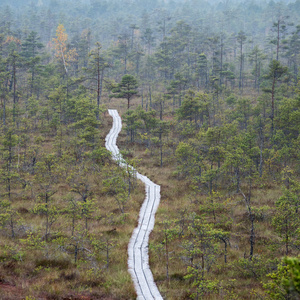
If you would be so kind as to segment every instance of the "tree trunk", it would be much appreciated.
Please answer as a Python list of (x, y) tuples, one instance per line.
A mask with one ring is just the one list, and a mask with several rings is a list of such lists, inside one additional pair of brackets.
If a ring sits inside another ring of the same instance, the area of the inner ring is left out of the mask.
[(169, 259), (168, 244), (168, 238), (166, 233), (165, 239), (165, 243), (166, 259), (166, 278), (168, 282), (168, 286), (169, 284)]
[(99, 122), (99, 115), (100, 99), (100, 81), (101, 83), (100, 74), (100, 60), (98, 57), (97, 62), (97, 110), (96, 117)]
[(14, 226), (13, 217), (11, 213), (10, 223), (11, 229), (11, 237), (14, 238), (15, 237)]
[(125, 68), (124, 73), (126, 76), (127, 72), (127, 55), (125, 55), (124, 62), (124, 66)]
[(240, 62), (240, 72), (239, 85), (239, 89), (243, 89), (242, 73), (243, 67), (243, 45), (241, 41), (240, 50), (241, 55)]
[(6, 123), (6, 100), (4, 95), (3, 100), (3, 124), (5, 127)]
[(273, 78), (271, 94), (271, 117), (270, 115), (271, 121), (271, 137), (273, 137), (274, 131), (274, 123), (275, 107), (275, 86), (276, 80), (275, 75)]
[(15, 123), (15, 119), (16, 115), (15, 116), (16, 110), (16, 66), (14, 61), (13, 70), (13, 120)]
[(286, 249), (286, 255), (288, 255), (289, 251), (289, 241), (288, 226), (288, 220), (286, 219), (285, 221), (286, 225), (285, 223), (286, 227), (285, 229), (286, 233), (285, 243)]
[(253, 215), (252, 216), (252, 212), (250, 216), (251, 221), (251, 225), (250, 238), (250, 259), (251, 261), (253, 256), (254, 250), (255, 238), (254, 223), (254, 219), (255, 219)]
[(280, 20), (278, 20), (277, 29), (277, 42), (276, 57), (277, 62), (279, 59), (279, 54), (280, 38)]
[(224, 240), (225, 245), (224, 256), (224, 260), (226, 264), (227, 262), (227, 243), (225, 239)]
[(106, 269), (110, 268), (109, 267), (109, 242), (107, 239), (106, 250)]

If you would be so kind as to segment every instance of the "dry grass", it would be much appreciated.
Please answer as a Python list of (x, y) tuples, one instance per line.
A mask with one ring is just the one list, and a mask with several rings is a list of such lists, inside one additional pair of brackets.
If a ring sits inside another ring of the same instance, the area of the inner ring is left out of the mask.
[[(33, 214), (32, 210), (38, 201), (38, 185), (34, 184), (32, 188), (22, 189), (18, 183), (13, 186), (12, 201), (13, 207), (18, 213), (18, 222), (15, 226), (16, 238), (10, 238), (10, 232), (7, 228), (0, 229), (1, 238), (0, 245), (0, 299), (23, 299), (27, 296), (33, 299), (135, 299), (135, 292), (131, 278), (127, 270), (127, 247), (132, 232), (137, 222), (139, 210), (144, 198), (144, 185), (138, 184), (126, 207), (126, 216), (122, 215), (113, 197), (103, 192), (102, 182), (104, 178), (101, 173), (90, 173), (87, 179), (91, 187), (91, 191), (94, 204), (93, 218), (88, 221), (89, 234), (97, 240), (110, 241), (114, 244), (110, 252), (110, 265), (106, 270), (105, 251), (99, 252), (97, 260), (80, 261), (85, 257), (79, 253), (79, 261), (75, 264), (73, 255), (60, 250), (58, 246), (51, 243), (45, 248), (40, 250), (26, 249), (25, 244), (18, 239), (27, 239), (29, 232), (40, 232), (42, 237), (45, 227), (45, 217), (38, 214)], [(52, 227), (49, 241), (58, 237), (71, 238), (71, 221), (66, 214), (61, 214)], [(66, 208), (66, 194), (70, 193), (71, 189), (68, 182), (59, 180), (52, 185), (56, 192), (51, 199), (51, 203), (61, 208)], [(107, 115), (103, 120), (103, 125), (96, 138), (97, 142), (104, 147), (104, 139), (111, 127), (112, 121)], [(47, 135), (42, 142), (40, 153), (55, 153), (55, 139)], [(70, 142), (70, 137), (68, 130), (64, 130), (63, 146), (67, 147)], [(34, 175), (26, 174), (27, 182), (34, 182)], [(5, 251), (4, 245), (11, 247)], [(34, 133), (32, 133), (31, 140), (35, 139)], [(65, 165), (66, 170), (71, 166)], [(73, 194), (76, 199), (78, 195)], [(78, 224), (83, 223), (82, 219)]]
[[(40, 250), (26, 250), (16, 240), (26, 238), (29, 232), (37, 232), (44, 229), (45, 220), (42, 216), (31, 213), (36, 201), (37, 186), (33, 186), (33, 192), (29, 189), (23, 189), (18, 185), (14, 186), (13, 195), (13, 206), (19, 214), (21, 225), (17, 232), (17, 239), (9, 238), (9, 231), (1, 229), (0, 254), (0, 299), (21, 299), (27, 296), (39, 299), (134, 299), (136, 295), (127, 267), (127, 247), (132, 232), (137, 223), (139, 210), (144, 198), (144, 187), (140, 182), (126, 207), (126, 219), (123, 218), (113, 197), (103, 192), (102, 185), (103, 175), (94, 173), (88, 175), (88, 180), (92, 187), (92, 192), (95, 203), (94, 218), (88, 222), (89, 232), (97, 239), (109, 238), (117, 245), (111, 250), (109, 270), (105, 269), (104, 256), (102, 252), (96, 269), (92, 263), (74, 262), (73, 256), (62, 252), (56, 247)], [(161, 245), (161, 224), (166, 218), (170, 220), (180, 218), (185, 209), (187, 215), (193, 212), (199, 213), (199, 204), (206, 201), (206, 193), (200, 192), (195, 196), (191, 192), (188, 180), (179, 180), (174, 174), (176, 166), (172, 149), (165, 149), (164, 164), (163, 168), (159, 167), (158, 149), (153, 150), (153, 156), (143, 145), (126, 143), (126, 135), (123, 131), (118, 140), (119, 149), (130, 148), (130, 156), (138, 159), (138, 171), (161, 186), (161, 203), (156, 215), (156, 225), (150, 237), (151, 245)], [(222, 190), (222, 201), (229, 199), (225, 217), (233, 221), (230, 225), (231, 237), (228, 252), (228, 264), (224, 263), (223, 254), (219, 256), (215, 265), (209, 273), (209, 279), (216, 279), (226, 286), (218, 294), (205, 296), (204, 299), (224, 299), (228, 293), (232, 292), (236, 299), (258, 299), (262, 292), (261, 279), (242, 277), (240, 266), (233, 263), (249, 254), (249, 223), (243, 199), (240, 195), (228, 195)], [(182, 249), (181, 240), (177, 238), (171, 244), (170, 277), (170, 281), (166, 280), (165, 256), (158, 251), (150, 247), (150, 264), (156, 282), (164, 298), (169, 300), (176, 299), (188, 299), (192, 283), (183, 278), (187, 272), (181, 253)], [(255, 207), (266, 205), (270, 207), (266, 212), (264, 218), (255, 223), (256, 235), (255, 256), (273, 258), (282, 256), (282, 248), (277, 248), (278, 240), (269, 221), (272, 215), (275, 201), (281, 193), (280, 188), (273, 183), (265, 180), (263, 187), (256, 186), (253, 192), (252, 202)], [(52, 226), (53, 237), (70, 237), (71, 231), (70, 221), (63, 214)], [(57, 191), (52, 200), (54, 204), (65, 206), (64, 197), (71, 190), (67, 182), (58, 182), (55, 187)], [(97, 136), (97, 142), (104, 147), (104, 139), (111, 127), (112, 121), (106, 112), (102, 127)], [(41, 153), (54, 153), (54, 138), (45, 134)], [(126, 102), (113, 99), (106, 105), (122, 113), (126, 112)], [(64, 130), (64, 145), (70, 143), (69, 130)], [(9, 253), (4, 253), (4, 244), (12, 247)], [(131, 102), (135, 108), (140, 101), (137, 97)], [(26, 179), (33, 182), (34, 176), (26, 174)], [(217, 211), (217, 220), (223, 217), (222, 211)], [(236, 279), (232, 286), (228, 286), (229, 279)], [(37, 136), (33, 132), (32, 141)], [(171, 119), (171, 112), (166, 113)], [(212, 216), (207, 217), (212, 222)]]

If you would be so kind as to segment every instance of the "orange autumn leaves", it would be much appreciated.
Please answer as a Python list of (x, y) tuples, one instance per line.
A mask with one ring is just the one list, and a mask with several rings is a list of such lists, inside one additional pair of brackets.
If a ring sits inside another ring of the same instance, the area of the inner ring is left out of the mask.
[(67, 44), (68, 36), (63, 25), (59, 24), (56, 31), (56, 38), (53, 39), (53, 47), (55, 51), (55, 55), (57, 59), (61, 60), (65, 69), (66, 73), (68, 73), (68, 71), (67, 66), (71, 63), (76, 61), (78, 56), (76, 49), (67, 49)]
[(13, 36), (7, 36), (5, 42), (3, 43), (7, 44), (14, 43), (17, 45), (21, 45), (21, 40)]

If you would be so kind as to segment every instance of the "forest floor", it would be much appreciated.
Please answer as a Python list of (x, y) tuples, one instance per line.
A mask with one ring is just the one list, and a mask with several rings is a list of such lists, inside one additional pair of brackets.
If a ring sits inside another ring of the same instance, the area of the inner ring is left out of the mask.
[[(0, 273), (0, 300), (11, 300), (24, 299), (33, 300), (66, 299), (79, 300), (104, 299), (108, 300), (119, 299), (135, 299), (136, 295), (133, 284), (127, 266), (128, 255), (127, 250), (131, 235), (137, 223), (140, 208), (145, 197), (145, 189), (143, 184), (138, 182), (129, 202), (126, 207), (126, 215), (121, 214), (114, 198), (103, 191), (102, 181), (104, 178), (102, 173), (97, 174), (90, 174), (87, 179), (91, 186), (95, 205), (95, 218), (88, 221), (89, 233), (97, 238), (111, 241), (113, 245), (110, 251), (110, 265), (108, 270), (100, 264), (99, 274), (90, 274), (89, 267), (83, 262), (74, 263), (71, 259), (51, 245), (45, 254), (44, 250), (25, 250), (19, 240), (27, 237), (26, 232), (17, 233), (17, 239), (12, 239), (5, 231), (0, 229), (3, 237), (0, 243), (2, 250), (7, 246), (22, 252), (23, 257), (20, 261), (1, 256)], [(30, 190), (18, 189), (13, 196), (13, 208), (17, 210), (22, 222), (28, 230), (42, 230), (44, 223), (44, 217), (31, 213), (36, 201), (35, 186), (33, 192), (33, 199)], [(52, 232), (67, 237), (69, 233), (69, 220), (63, 216), (53, 225)], [(104, 148), (105, 138), (112, 125), (112, 120), (106, 112), (103, 121), (102, 128), (97, 138)], [(64, 199), (66, 190), (70, 189), (66, 183), (58, 182), (54, 187), (57, 191), (53, 198), (53, 203), (59, 204)], [(56, 142), (54, 138), (46, 137), (41, 145), (41, 153), (55, 153), (53, 146)], [(69, 137), (66, 129), (63, 139), (68, 144)], [(34, 139), (40, 133), (34, 132), (30, 138)], [(60, 232), (62, 226), (66, 232)], [(116, 164), (110, 162), (112, 167)]]
[[(23, 299), (28, 296), (27, 300), (40, 299), (108, 299), (135, 299), (136, 295), (127, 265), (129, 240), (137, 222), (140, 208), (145, 198), (145, 186), (138, 180), (136, 189), (126, 207), (126, 220), (124, 221), (113, 197), (103, 192), (102, 186), (103, 174), (99, 173), (88, 177), (94, 195), (97, 213), (101, 217), (89, 221), (90, 233), (99, 238), (111, 237), (116, 246), (111, 250), (109, 270), (102, 269), (98, 279), (88, 275), (85, 265), (76, 264), (69, 258), (57, 253), (56, 249), (49, 249), (58, 260), (40, 258), (46, 254), (39, 250), (27, 251), (21, 261), (1, 257), (0, 274), (0, 299), (7, 300)], [(256, 241), (254, 250), (255, 264), (245, 266), (240, 259), (249, 257), (249, 220), (242, 195), (221, 190), (218, 199), (223, 208), (214, 210), (216, 220), (212, 218), (211, 212), (205, 214), (208, 222), (220, 224), (221, 228), (230, 231), (230, 244), (227, 255), (227, 263), (224, 262), (224, 254), (221, 250), (207, 278), (211, 280), (217, 280), (222, 288), (216, 295), (204, 297), (207, 299), (259, 299), (264, 297), (262, 285), (266, 272), (275, 267), (267, 261), (284, 256), (284, 250), (269, 222), (264, 222), (271, 219), (275, 201), (281, 194), (280, 186), (275, 182), (267, 181), (262, 178), (253, 183), (252, 205), (260, 215), (255, 224)], [(169, 279), (166, 274), (166, 260), (162, 235), (165, 220), (179, 224), (186, 221), (188, 215), (195, 213), (201, 216), (200, 206), (208, 202), (205, 190), (194, 194), (187, 179), (179, 178), (176, 172), (175, 147), (164, 148), (163, 159), (163, 167), (160, 167), (160, 157), (158, 148), (147, 149), (143, 143), (128, 143), (126, 133), (124, 129), (118, 137), (117, 144), (121, 151), (126, 149), (126, 159), (135, 161), (137, 170), (161, 187), (161, 202), (156, 215), (154, 230), (150, 236), (149, 245), (150, 266), (156, 283), (164, 299), (189, 299), (191, 283), (185, 277), (187, 270), (182, 254), (183, 245), (181, 240), (177, 238), (170, 242)], [(19, 188), (13, 196), (13, 205), (26, 225), (41, 231), (43, 225), (43, 217), (31, 213), (36, 195), (31, 196), (32, 191)], [(112, 118), (105, 112), (101, 131), (97, 139), (104, 148), (106, 136), (112, 125)], [(64, 182), (57, 182), (57, 192), (53, 198), (53, 203), (59, 203), (63, 198), (68, 187)], [(52, 136), (45, 136), (41, 151), (45, 153), (55, 153), (53, 146), (56, 141)], [(126, 102), (113, 99), (106, 106), (119, 111), (121, 116), (126, 112)], [(0, 247), (13, 246), (17, 249), (21, 247), (3, 231)], [(54, 232), (64, 226), (67, 236), (70, 230), (63, 216), (53, 227)], [(132, 103), (135, 108), (141, 102), (137, 97)], [(67, 145), (69, 139), (67, 129), (63, 137)], [(35, 138), (41, 133), (33, 132), (31, 139)], [(17, 237), (21, 239), (26, 237), (24, 233)], [(172, 113), (165, 116), (172, 120)], [(110, 162), (109, 168), (117, 167)]]
[[(227, 207), (226, 212), (216, 209), (216, 221), (209, 217), (211, 223), (227, 223), (231, 232), (229, 249), (227, 255), (227, 260), (225, 264), (223, 255), (218, 257), (216, 265), (209, 274), (209, 279), (218, 281), (223, 289), (216, 295), (204, 297), (207, 299), (253, 299), (264, 298), (265, 294), (262, 287), (263, 274), (255, 274), (255, 270), (272, 268), (268, 264), (268, 260), (284, 255), (284, 248), (280, 246), (278, 236), (274, 235), (272, 228), (264, 220), (271, 218), (274, 208), (274, 199), (278, 199), (282, 192), (280, 187), (275, 183), (258, 180), (253, 184), (252, 206), (261, 213), (261, 218), (256, 220), (255, 227), (256, 240), (255, 247), (255, 256), (256, 266), (245, 266), (238, 260), (249, 257), (250, 245), (249, 241), (250, 225), (244, 200), (241, 194), (233, 192), (229, 195), (225, 191), (220, 193), (219, 201), (226, 202)], [(163, 225), (166, 220), (184, 220), (185, 216), (194, 212), (201, 214), (199, 210), (200, 205), (207, 202), (207, 194), (204, 190), (195, 196), (192, 191), (187, 180), (178, 178), (176, 174), (175, 149), (164, 149), (163, 167), (160, 167), (160, 157), (158, 148), (150, 150), (138, 143), (129, 143), (125, 141), (124, 136), (116, 142), (121, 150), (126, 150), (129, 159), (135, 158), (137, 163), (137, 170), (161, 186), (161, 202), (156, 215), (154, 230), (151, 234), (149, 244), (150, 266), (156, 282), (164, 299), (172, 300), (179, 299), (188, 299), (190, 295), (190, 290), (187, 286), (187, 281), (184, 277), (187, 271), (181, 259), (182, 246), (178, 240), (170, 244), (169, 272), (169, 280), (166, 275), (166, 257), (159, 247), (164, 245), (162, 238)], [(120, 109), (121, 113), (125, 111), (125, 105), (112, 103), (111, 107)], [(274, 248), (278, 248), (277, 255), (274, 256)]]

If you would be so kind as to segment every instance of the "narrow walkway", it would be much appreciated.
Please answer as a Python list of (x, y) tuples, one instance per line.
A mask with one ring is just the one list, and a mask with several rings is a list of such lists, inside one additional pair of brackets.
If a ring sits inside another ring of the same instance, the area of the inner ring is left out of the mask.
[[(160, 202), (160, 186), (155, 184), (151, 180), (137, 172), (137, 178), (144, 182), (146, 197), (140, 211), (138, 226), (135, 229), (130, 240), (128, 248), (128, 267), (134, 283), (138, 298), (138, 300), (159, 299), (163, 299), (159, 292), (157, 287), (154, 281), (152, 273), (149, 266), (148, 245), (149, 236), (154, 227), (155, 219), (155, 214)], [(113, 159), (119, 162), (120, 166), (125, 167), (127, 166), (122, 157), (116, 144), (117, 137), (122, 128), (122, 122), (117, 110), (107, 110), (113, 119), (113, 125), (109, 133), (106, 138), (106, 147), (112, 154)]]

